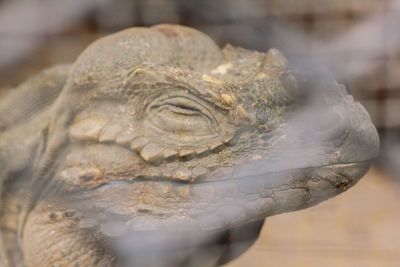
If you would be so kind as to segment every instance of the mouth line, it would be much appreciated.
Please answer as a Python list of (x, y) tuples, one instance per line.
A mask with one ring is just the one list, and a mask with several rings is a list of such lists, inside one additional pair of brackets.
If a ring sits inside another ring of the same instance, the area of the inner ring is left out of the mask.
[[(269, 172), (254, 173), (243, 175), (234, 175), (234, 177), (229, 179), (229, 178), (225, 179), (211, 180), (204, 181), (204, 182), (208, 182), (227, 181), (235, 179), (256, 179), (260, 177), (261, 176), (267, 176), (278, 175), (288, 173), (303, 173), (308, 170), (310, 171), (313, 170), (321, 169), (329, 167), (338, 168), (342, 168), (354, 166), (359, 166), (367, 164), (369, 164), (369, 159), (364, 161), (345, 163), (341, 163), (331, 164), (312, 166), (306, 167), (302, 167), (287, 169), (276, 170)], [(248, 168), (249, 169), (254, 166), (249, 165)]]
[[(235, 176), (228, 178), (220, 178), (206, 179), (198, 181), (192, 182), (187, 182), (179, 180), (171, 179), (166, 179), (161, 177), (157, 178), (142, 178), (131, 180), (114, 180), (90, 189), (90, 191), (95, 190), (102, 189), (110, 187), (115, 187), (123, 185), (130, 185), (136, 182), (150, 181), (155, 182), (167, 182), (179, 184), (186, 184), (191, 185), (211, 183), (220, 183), (229, 182), (237, 180), (243, 180), (241, 181), (260, 179), (268, 180), (268, 178), (283, 177), (287, 174), (294, 173), (298, 174), (303, 177), (309, 174), (310, 178), (312, 172), (317, 170), (321, 170), (325, 168), (330, 167), (338, 169), (343, 169), (351, 167), (362, 167), (369, 166), (369, 160), (365, 161), (356, 162), (348, 163), (341, 163), (299, 168), (288, 169), (270, 172), (257, 173), (253, 174)], [(337, 174), (348, 176), (342, 173)], [(282, 184), (284, 184), (284, 180), (281, 180)], [(354, 179), (349, 177), (352, 181)], [(357, 179), (361, 177), (355, 177)]]

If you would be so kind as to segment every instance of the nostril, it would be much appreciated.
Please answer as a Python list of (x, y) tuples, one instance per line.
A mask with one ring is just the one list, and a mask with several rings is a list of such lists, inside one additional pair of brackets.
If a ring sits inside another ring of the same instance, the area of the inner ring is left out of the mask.
[(339, 137), (346, 131), (347, 127), (347, 120), (337, 113), (335, 111), (318, 117), (313, 123), (312, 127), (318, 137), (324, 140), (331, 140)]

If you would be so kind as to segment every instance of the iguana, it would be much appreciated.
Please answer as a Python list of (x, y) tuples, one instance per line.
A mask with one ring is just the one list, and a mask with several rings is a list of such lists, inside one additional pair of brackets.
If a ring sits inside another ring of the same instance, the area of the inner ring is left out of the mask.
[(295, 70), (280, 51), (272, 49), (265, 53), (227, 45), (222, 50), (208, 37), (194, 29), (175, 25), (159, 25), (148, 28), (131, 28), (100, 39), (91, 44), (72, 65), (57, 66), (44, 71), (13, 90), (0, 100), (1, 266), (214, 266), (223, 264), (245, 251), (257, 237), (265, 218), (272, 215), (307, 208), (344, 191), (357, 182), (368, 171), (368, 161), (377, 155), (379, 147), (377, 132), (364, 108), (349, 95), (344, 86), (339, 84), (325, 71), (308, 73)]

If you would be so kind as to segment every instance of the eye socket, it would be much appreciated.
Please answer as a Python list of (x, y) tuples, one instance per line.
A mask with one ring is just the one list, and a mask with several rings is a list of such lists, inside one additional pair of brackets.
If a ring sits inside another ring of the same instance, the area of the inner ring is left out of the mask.
[(180, 143), (199, 141), (218, 135), (219, 131), (217, 121), (208, 109), (205, 104), (199, 102), (199, 101), (186, 97), (172, 97), (156, 101), (151, 105), (149, 106), (148, 115), (149, 113), (148, 121), (151, 127), (154, 130), (162, 134), (168, 135), (168, 139), (176, 141)]

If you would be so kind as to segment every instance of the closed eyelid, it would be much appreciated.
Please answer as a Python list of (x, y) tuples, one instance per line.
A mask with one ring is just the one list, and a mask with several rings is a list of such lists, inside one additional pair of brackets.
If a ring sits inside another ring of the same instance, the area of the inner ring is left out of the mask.
[(176, 96), (175, 97), (163, 98), (157, 100), (149, 106), (149, 113), (148, 122), (159, 131), (169, 134), (170, 138), (178, 141), (188, 139), (184, 136), (186, 135), (190, 138), (196, 136), (200, 138), (204, 137), (204, 138), (213, 136), (217, 134), (219, 129), (217, 121), (210, 111), (202, 104), (192, 99), (186, 97)]

